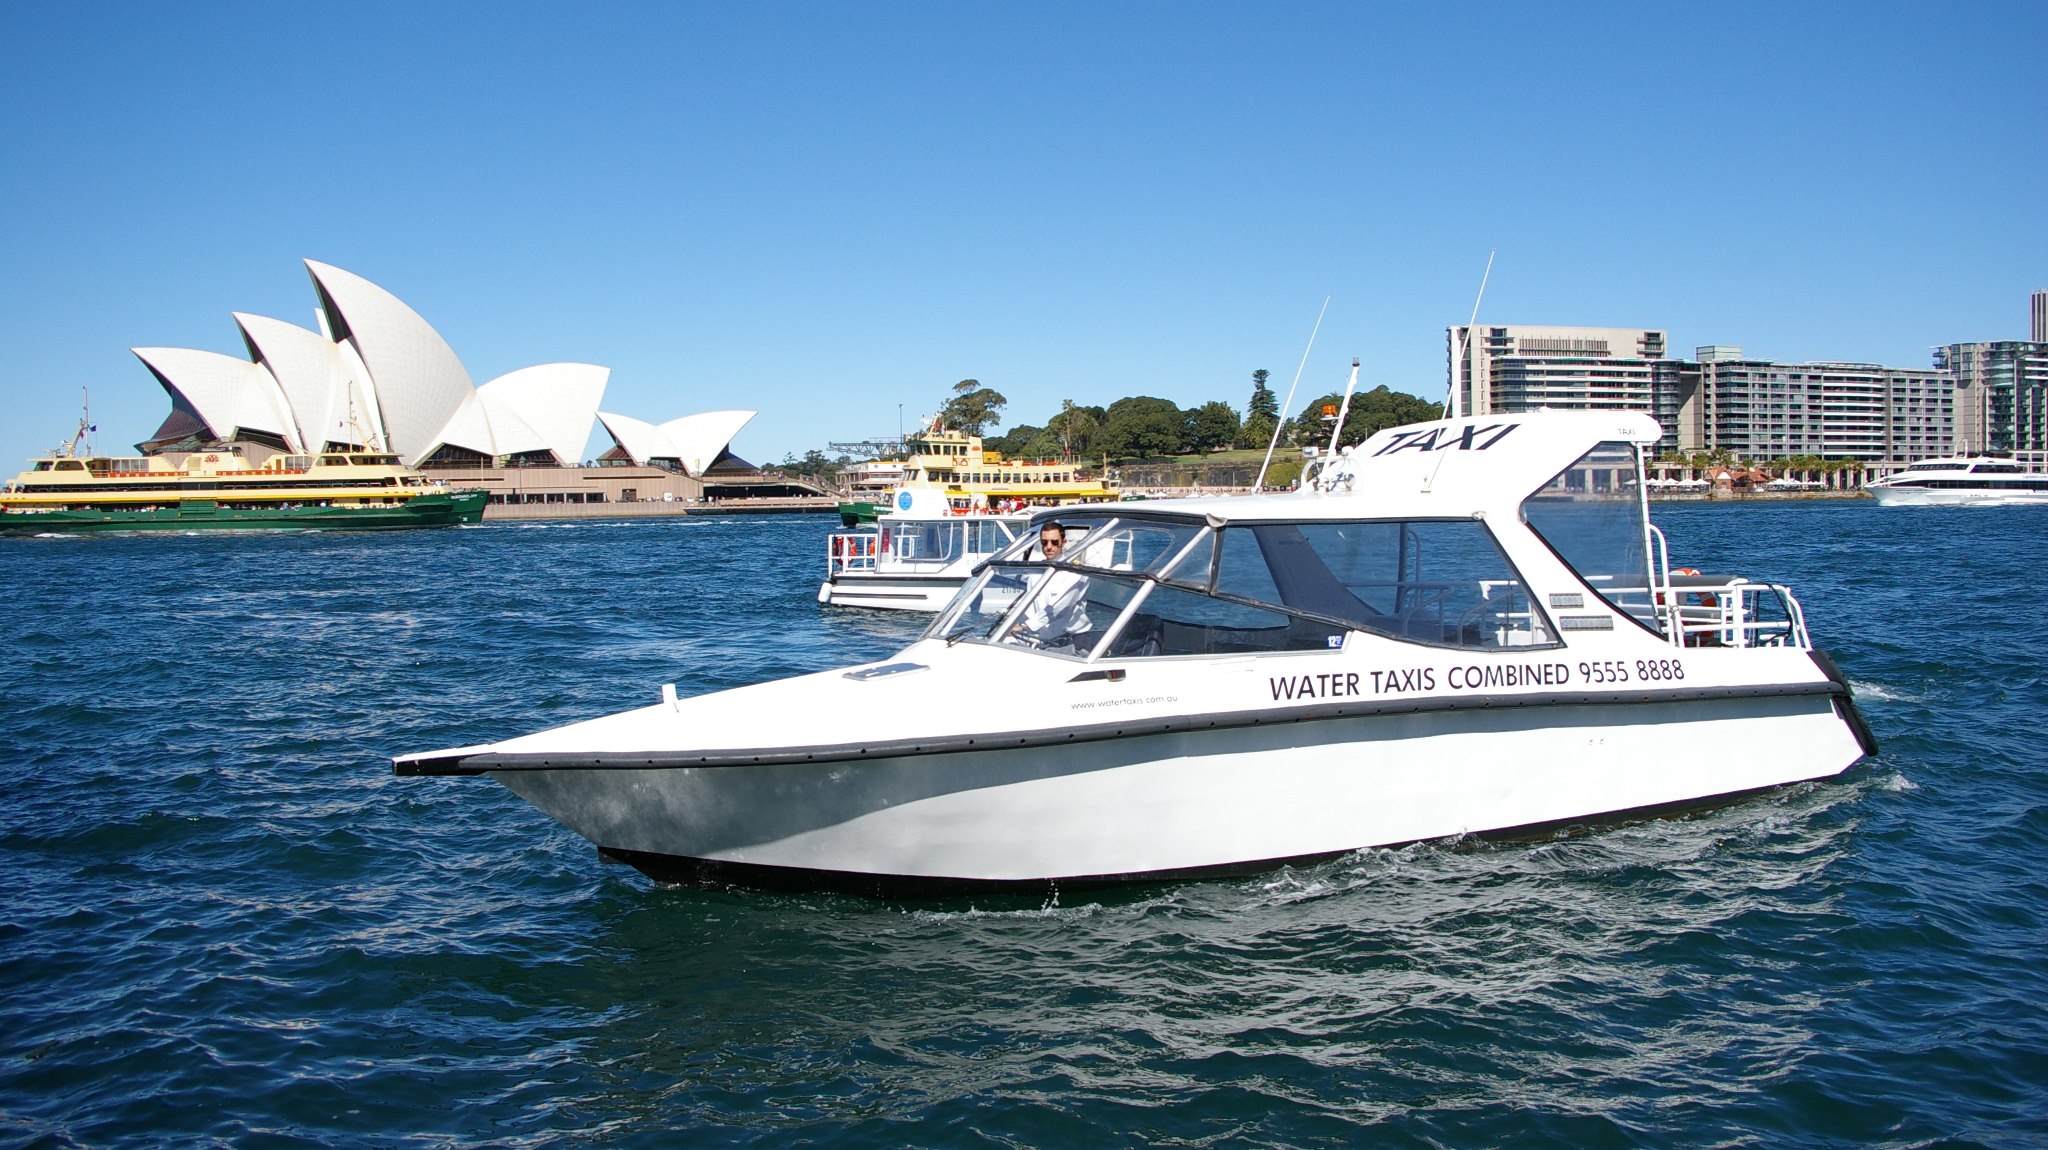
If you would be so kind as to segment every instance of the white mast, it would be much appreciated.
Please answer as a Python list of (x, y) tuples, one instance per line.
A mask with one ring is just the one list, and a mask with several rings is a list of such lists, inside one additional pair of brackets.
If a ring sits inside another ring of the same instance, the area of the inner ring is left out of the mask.
[(1286, 399), (1280, 410), (1274, 431), (1253, 488), (1254, 495), (1263, 489), (1263, 478), (1269, 467), (1282, 428), (1285, 424), (1287, 413), (1291, 410), (1295, 391), (1330, 301), (1331, 297), (1327, 295), (1320, 310)]
[(1337, 452), (1339, 437), (1346, 419), (1358, 378), (1360, 367), (1360, 359), (1354, 357), (1350, 374), (1332, 433), (1329, 449), (1329, 457), (1334, 458)]
[(1459, 403), (1459, 372), (1466, 366), (1473, 329), (1494, 260), (1497, 253), (1496, 249), (1490, 252), (1471, 316), (1464, 330), (1464, 335), (1460, 345), (1458, 358), (1453, 365), (1444, 412), (1444, 418), (1456, 418), (1464, 414)]

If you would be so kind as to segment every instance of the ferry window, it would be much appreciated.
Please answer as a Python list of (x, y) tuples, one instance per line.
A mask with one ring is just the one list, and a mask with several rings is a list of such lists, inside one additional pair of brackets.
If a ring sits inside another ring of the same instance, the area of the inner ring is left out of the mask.
[(1522, 519), (1605, 601), (1652, 630), (1658, 630), (1650, 589), (1644, 513), (1637, 476), (1635, 447), (1628, 442), (1609, 441), (1597, 445), (1522, 503)]
[(1484, 525), (1474, 520), (1356, 521), (1252, 526), (1225, 530), (1216, 590), (1343, 621), (1362, 630), (1418, 642), (1459, 647), (1536, 646), (1553, 642), (1547, 624), (1531, 604), (1523, 585)]

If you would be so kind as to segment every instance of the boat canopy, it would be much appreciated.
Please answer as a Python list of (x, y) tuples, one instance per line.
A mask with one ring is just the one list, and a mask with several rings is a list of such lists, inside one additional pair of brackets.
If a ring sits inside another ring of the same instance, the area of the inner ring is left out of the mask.
[[(1318, 491), (1236, 498), (1165, 501), (1041, 512), (1031, 531), (996, 556), (933, 625), (932, 637), (1036, 648), (1081, 658), (1224, 654), (1341, 648), (1352, 631), (1452, 648), (1530, 648), (1560, 644), (1555, 608), (1605, 605), (1613, 614), (1563, 616), (1563, 627), (1627, 619), (1661, 636), (1639, 452), (1660, 433), (1648, 417), (1599, 413), (1534, 413), (1522, 416), (1453, 420), (1385, 431), (1341, 458)], [(1048, 559), (1039, 531), (1065, 537), (1066, 549)], [(1540, 606), (1530, 587), (1557, 593)]]

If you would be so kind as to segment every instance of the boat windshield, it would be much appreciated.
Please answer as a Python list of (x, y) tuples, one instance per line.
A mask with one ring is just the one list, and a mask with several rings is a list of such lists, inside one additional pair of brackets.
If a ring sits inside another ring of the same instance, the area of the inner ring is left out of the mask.
[(936, 620), (928, 636), (1043, 649), (1080, 658), (1203, 655), (1337, 648), (1354, 629), (1429, 645), (1475, 648), (1551, 645), (1553, 634), (1485, 525), (1475, 520), (1361, 520), (1234, 525), (1216, 529), (1198, 521), (1128, 518), (1087, 522), (1086, 543), (1048, 563), (1031, 537), (997, 557)]
[(1653, 632), (1659, 631), (1648, 558), (1647, 516), (1636, 446), (1624, 441), (1607, 441), (1597, 445), (1522, 502), (1522, 519), (1588, 586), (1611, 605)]

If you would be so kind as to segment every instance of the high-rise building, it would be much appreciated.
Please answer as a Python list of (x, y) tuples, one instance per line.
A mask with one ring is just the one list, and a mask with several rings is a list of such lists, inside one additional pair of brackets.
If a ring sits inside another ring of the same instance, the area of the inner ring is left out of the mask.
[(1990, 341), (1945, 345), (1934, 350), (1934, 366), (1948, 373), (1955, 382), (1958, 453), (2010, 452), (2033, 464), (2048, 463), (2048, 341)]
[(2030, 300), (2030, 341), (2036, 343), (2048, 343), (2048, 289), (2032, 292)]
[(1458, 412), (1470, 415), (1533, 410), (1539, 408), (1649, 411), (1666, 429), (1664, 449), (1676, 449), (1684, 394), (1680, 361), (1666, 358), (1665, 332), (1647, 329), (1534, 325), (1484, 325), (1447, 328), (1447, 375)]
[(1803, 455), (1894, 465), (1949, 453), (1956, 447), (1955, 385), (1944, 371), (1833, 363), (1785, 364), (1745, 357), (1737, 345), (1701, 346), (1694, 361), (1667, 358), (1665, 332), (1651, 329), (1510, 325), (1447, 328), (1450, 387), (1462, 413), (1479, 415), (1552, 407), (1649, 411), (1665, 430), (1657, 449), (1667, 453), (1722, 449), (1756, 462)]
[(1899, 369), (1870, 364), (1824, 363), (1787, 364), (1743, 358), (1738, 347), (1700, 347), (1698, 364), (1687, 366), (1698, 374), (1697, 411), (1692, 435), (1682, 436), (1682, 449), (1725, 449), (1744, 459), (1758, 462), (1803, 455), (1892, 465), (1951, 453), (1955, 448), (1954, 382), (1940, 369)]

